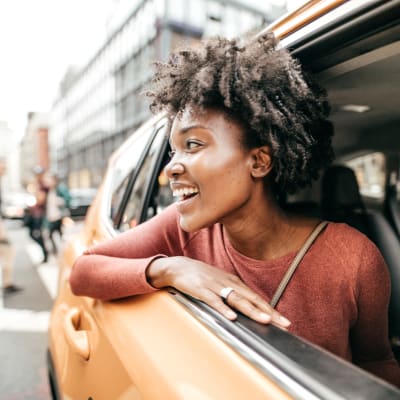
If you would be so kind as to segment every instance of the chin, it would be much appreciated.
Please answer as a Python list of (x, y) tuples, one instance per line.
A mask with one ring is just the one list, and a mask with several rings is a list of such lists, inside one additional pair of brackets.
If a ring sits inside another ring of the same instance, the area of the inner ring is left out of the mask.
[(182, 230), (188, 233), (191, 233), (196, 231), (199, 229), (197, 224), (195, 224), (191, 223), (191, 221), (181, 215), (180, 214), (179, 223)]
[(192, 233), (200, 230), (201, 229), (205, 228), (213, 224), (214, 223), (208, 223), (197, 221), (191, 220), (191, 218), (187, 218), (181, 215), (180, 214), (179, 222), (181, 229), (188, 233)]

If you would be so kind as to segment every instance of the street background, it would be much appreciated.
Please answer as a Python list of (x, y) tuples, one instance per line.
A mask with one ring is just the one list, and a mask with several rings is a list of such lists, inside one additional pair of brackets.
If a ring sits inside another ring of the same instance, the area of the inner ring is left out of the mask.
[[(14, 282), (23, 289), (14, 293), (0, 295), (0, 357), (2, 366), (0, 370), (0, 400), (51, 400), (46, 365), (47, 330), (50, 311), (57, 288), (58, 269), (55, 256), (50, 256), (48, 263), (41, 264), (42, 255), (39, 246), (30, 239), (27, 228), (23, 227), (21, 221), (12, 220), (6, 221), (10, 239), (16, 248), (17, 252), (14, 268)], [(65, 233), (67, 238), (72, 229), (79, 229), (79, 221)]]

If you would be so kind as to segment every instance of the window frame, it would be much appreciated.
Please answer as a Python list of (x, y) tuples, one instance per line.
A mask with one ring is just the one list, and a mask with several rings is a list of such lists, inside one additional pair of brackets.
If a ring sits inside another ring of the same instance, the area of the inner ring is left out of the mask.
[(115, 217), (110, 219), (112, 222), (113, 226), (116, 231), (119, 231), (124, 210), (125, 210), (131, 192), (135, 182), (142, 168), (145, 159), (153, 142), (155, 135), (154, 129), (152, 129), (151, 133), (148, 134), (149, 138), (146, 142), (145, 146), (139, 157), (137, 164), (131, 170), (127, 175), (128, 179), (128, 182), (117, 209), (115, 213)]
[[(143, 190), (144, 196), (140, 199), (137, 210), (137, 214), (139, 215), (138, 224), (140, 224), (145, 221), (148, 207), (151, 200), (155, 182), (157, 178), (155, 173), (156, 169), (160, 167), (163, 157), (162, 151), (165, 151), (165, 139), (155, 151), (154, 158), (149, 166), (143, 185)], [(163, 130), (165, 133), (165, 123), (161, 123), (156, 125), (152, 134), (151, 140), (147, 143), (145, 151), (143, 152), (138, 164), (139, 166), (132, 176), (125, 192), (124, 198), (119, 211), (119, 222), (116, 228), (117, 231), (122, 232), (120, 230), (123, 216), (131, 198), (136, 182), (141, 172), (145, 162), (153, 145), (157, 140), (159, 135), (163, 134)]]

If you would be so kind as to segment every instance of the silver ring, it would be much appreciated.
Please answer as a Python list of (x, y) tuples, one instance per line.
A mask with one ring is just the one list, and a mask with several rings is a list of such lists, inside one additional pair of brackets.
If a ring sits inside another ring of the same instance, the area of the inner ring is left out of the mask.
[(234, 291), (234, 289), (230, 287), (225, 287), (221, 289), (220, 294), (221, 298), (224, 298), (222, 299), (227, 300), (228, 296)]

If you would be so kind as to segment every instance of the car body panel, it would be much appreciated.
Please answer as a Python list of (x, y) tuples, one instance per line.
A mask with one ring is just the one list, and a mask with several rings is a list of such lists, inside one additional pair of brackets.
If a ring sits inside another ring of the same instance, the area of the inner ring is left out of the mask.
[[(249, 384), (251, 388), (252, 398), (264, 398), (285, 399), (290, 398), (276, 384), (265, 379), (265, 377), (231, 348), (222, 342), (209, 330), (180, 306), (169, 293), (163, 291), (150, 295), (138, 296), (134, 298), (110, 302), (101, 302), (90, 298), (74, 296), (65, 282), (60, 282), (60, 292), (53, 308), (49, 341), (50, 349), (57, 371), (64, 371), (57, 376), (58, 385), (64, 389), (64, 395), (71, 399), (86, 397), (109, 399), (143, 399), (165, 398), (172, 399), (207, 399), (222, 398), (243, 399), (248, 393)], [(81, 356), (68, 341), (68, 331), (64, 325), (69, 322), (69, 310), (78, 310), (81, 319), (75, 327), (77, 331), (87, 331), (90, 356), (88, 360)], [(60, 281), (68, 279), (70, 269), (67, 262), (61, 274)], [(223, 371), (224, 381), (210, 380), (210, 376), (217, 376)], [(231, 382), (239, 382), (246, 375), (246, 385), (237, 385)], [(66, 254), (73, 260), (76, 255), (72, 249)], [(179, 340), (179, 354), (174, 345), (169, 345)], [(105, 378), (109, 375), (113, 375), (112, 384)], [(158, 384), (153, 384), (156, 375)]]

